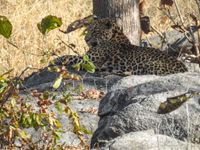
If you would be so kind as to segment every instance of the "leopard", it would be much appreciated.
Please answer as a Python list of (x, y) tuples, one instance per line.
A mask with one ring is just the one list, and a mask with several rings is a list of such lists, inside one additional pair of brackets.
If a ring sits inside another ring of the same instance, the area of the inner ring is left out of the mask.
[[(115, 20), (110, 18), (103, 18), (99, 19), (94, 19), (89, 23), (81, 22), (86, 24), (86, 30), (87, 32), (85, 36), (85, 41), (90, 49), (85, 53), (94, 64), (97, 72), (108, 72), (113, 74), (122, 75), (164, 75), (180, 73), (187, 72), (187, 68), (182, 61), (178, 60), (176, 57), (158, 49), (150, 47), (145, 47), (137, 46), (132, 44), (124, 33), (122, 29), (118, 26)], [(58, 65), (64, 62), (66, 66), (70, 65), (74, 65), (81, 62), (83, 58), (82, 56), (75, 56), (65, 55), (53, 62)], [(75, 28), (69, 31), (70, 32), (76, 30)], [(84, 25), (78, 26), (83, 27)]]

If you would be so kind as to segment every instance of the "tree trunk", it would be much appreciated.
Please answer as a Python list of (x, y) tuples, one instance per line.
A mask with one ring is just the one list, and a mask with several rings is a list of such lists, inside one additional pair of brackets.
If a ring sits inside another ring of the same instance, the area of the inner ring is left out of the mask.
[(93, 14), (100, 18), (105, 18), (107, 17), (111, 18), (115, 18), (119, 26), (122, 27), (124, 33), (129, 39), (132, 44), (136, 45), (140, 45), (141, 28), (140, 27), (139, 8), (139, 0), (93, 0)]

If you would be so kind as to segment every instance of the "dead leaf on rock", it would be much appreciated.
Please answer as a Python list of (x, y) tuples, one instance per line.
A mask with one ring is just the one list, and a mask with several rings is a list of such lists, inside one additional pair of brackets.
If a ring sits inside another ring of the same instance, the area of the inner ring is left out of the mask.
[(77, 146), (67, 146), (63, 149), (66, 150), (89, 150), (89, 145), (83, 145), (85, 146), (79, 145)]
[(92, 107), (94, 108), (90, 108), (84, 109), (85, 108), (81, 109), (80, 113), (81, 112), (84, 113), (88, 113), (97, 114), (98, 111), (97, 108)]
[(186, 93), (173, 97), (167, 98), (167, 100), (161, 103), (157, 111), (158, 114), (164, 114), (169, 113), (175, 110), (181, 106), (183, 106), (181, 105), (190, 99), (190, 98), (195, 96), (199, 94), (198, 93), (194, 91), (191, 91)]
[(94, 89), (90, 89), (86, 91), (81, 93), (81, 97), (82, 96), (85, 98), (97, 99), (101, 98), (106, 94), (104, 92), (99, 90)]

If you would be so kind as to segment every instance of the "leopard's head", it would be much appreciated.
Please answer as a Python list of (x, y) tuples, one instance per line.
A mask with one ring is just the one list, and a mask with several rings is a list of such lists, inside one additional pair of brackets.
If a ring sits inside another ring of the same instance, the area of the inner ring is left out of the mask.
[(127, 38), (123, 33), (122, 31), (118, 26), (115, 21), (115, 20), (108, 18), (105, 18), (101, 19), (94, 19), (92, 23), (88, 25), (87, 29), (87, 33), (85, 37), (85, 40), (88, 45), (92, 47), (94, 47), (98, 45), (100, 45), (106, 42), (118, 42), (118, 45), (122, 40), (122, 38), (127, 40)]
[(130, 43), (128, 39), (123, 33), (122, 29), (118, 26), (115, 20), (111, 18), (96, 18), (96, 17), (92, 15), (90, 16), (89, 16), (79, 20), (77, 20), (73, 22), (69, 25), (67, 31), (64, 33), (69, 33), (83, 27), (86, 27), (86, 33), (85, 40), (89, 47), (93, 47), (98, 46), (102, 44), (105, 44), (105, 42), (108, 42), (120, 44), (126, 44)]

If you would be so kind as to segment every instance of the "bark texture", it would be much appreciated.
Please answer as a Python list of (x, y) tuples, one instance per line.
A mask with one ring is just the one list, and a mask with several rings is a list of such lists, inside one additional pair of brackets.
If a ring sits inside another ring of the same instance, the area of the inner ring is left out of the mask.
[(140, 43), (140, 39), (141, 31), (140, 27), (139, 8), (139, 0), (93, 0), (93, 14), (100, 18), (107, 18), (105, 17), (115, 18), (119, 26), (122, 27), (124, 34), (128, 37), (132, 44), (137, 45), (141, 44)]

